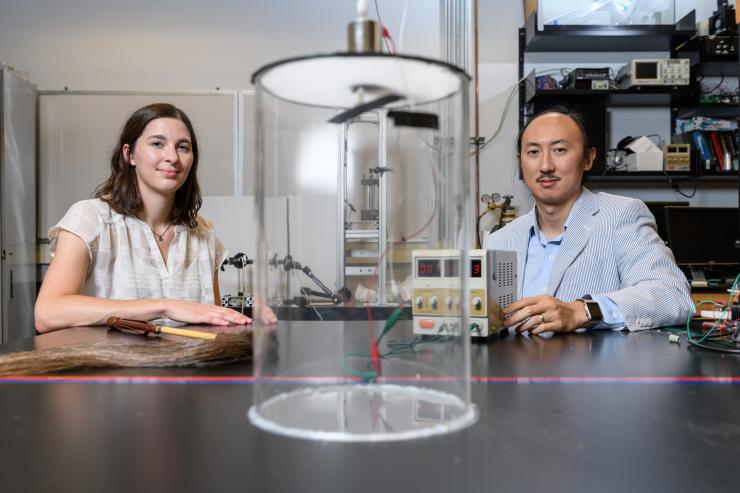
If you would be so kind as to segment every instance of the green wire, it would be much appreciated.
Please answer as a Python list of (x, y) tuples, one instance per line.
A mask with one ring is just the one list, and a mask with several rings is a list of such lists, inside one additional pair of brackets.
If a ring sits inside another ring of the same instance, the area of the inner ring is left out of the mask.
[[(370, 354), (354, 352), (345, 355), (342, 361), (343, 370), (353, 376), (361, 378), (365, 383), (369, 383), (377, 377), (377, 373), (373, 370), (361, 371), (357, 371), (350, 368), (347, 361), (348, 357), (356, 357), (369, 358)], [(398, 306), (391, 314), (384, 325), (383, 329), (375, 341), (379, 345), (382, 339), (391, 329), (397, 322), (402, 314), (402, 309)], [(380, 357), (387, 356), (381, 354)]]
[(374, 370), (362, 371), (357, 371), (350, 368), (349, 367), (347, 360), (350, 357), (355, 357), (368, 358), (371, 356), (369, 354), (353, 352), (345, 354), (342, 363), (343, 370), (353, 376), (358, 377), (362, 379), (364, 383), (368, 383), (375, 379), (377, 375)]
[[(730, 298), (726, 306), (722, 311), (719, 318), (715, 322), (711, 328), (698, 340), (693, 338), (690, 327), (690, 322), (694, 314), (690, 314), (686, 322), (686, 332), (690, 343), (701, 344), (710, 337), (724, 318), (728, 311), (731, 310), (731, 305), (732, 293), (736, 292), (738, 288), (738, 284), (740, 283), (740, 272), (735, 279), (730, 290)], [(716, 302), (707, 300), (698, 301), (694, 306), (694, 313), (696, 313), (698, 307), (704, 304), (711, 304), (716, 307)], [(717, 337), (713, 335), (712, 340), (715, 342), (719, 342), (713, 338)]]
[[(387, 344), (390, 350), (379, 355), (381, 359), (391, 356), (415, 351), (420, 346), (433, 343), (443, 342), (450, 339), (451, 336), (444, 336), (436, 334), (423, 341), (419, 336), (409, 341), (392, 341)], [(350, 368), (347, 360), (351, 357), (370, 358), (370, 353), (365, 353), (353, 352), (345, 354), (342, 363), (343, 370), (353, 376), (361, 378), (364, 383), (370, 383), (378, 376), (374, 370), (358, 371)], [(400, 318), (402, 314), (402, 309), (398, 306), (391, 314), (384, 325), (383, 329), (375, 341), (379, 345), (384, 336), (390, 331)], [(371, 361), (368, 361), (368, 367), (372, 367)]]
[(399, 319), (402, 313), (401, 307), (397, 307), (391, 314), (385, 324), (383, 329), (377, 339), (375, 344), (380, 344), (381, 339), (385, 336), (396, 323)]
[[(700, 343), (706, 340), (716, 329), (720, 323), (723, 319), (728, 310), (729, 305), (721, 312), (720, 317), (716, 320), (712, 326), (709, 331), (705, 332), (703, 336), (699, 340), (695, 339), (691, 332), (690, 323), (692, 316), (687, 319), (686, 327), (687, 335), (690, 341)], [(704, 300), (697, 302), (694, 306), (695, 312), (697, 311), (698, 307), (704, 304), (711, 304), (715, 306), (717, 304), (713, 301)]]

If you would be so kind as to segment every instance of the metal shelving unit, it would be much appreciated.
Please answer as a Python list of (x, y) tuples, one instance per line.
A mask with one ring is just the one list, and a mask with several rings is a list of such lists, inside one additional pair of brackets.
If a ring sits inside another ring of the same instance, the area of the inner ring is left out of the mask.
[(695, 96), (698, 92), (698, 88), (695, 84), (688, 86), (655, 87), (641, 86), (628, 89), (614, 89), (601, 91), (580, 89), (562, 89), (540, 90), (535, 89), (535, 72), (532, 70), (525, 81), (525, 103), (529, 104), (538, 99), (557, 99), (577, 97), (582, 98), (591, 98), (601, 100), (608, 106), (654, 106), (671, 105)]
[[(387, 168), (386, 135), (387, 118), (385, 110), (364, 114), (343, 124), (340, 136), (341, 187), (338, 195), (341, 231), (338, 246), (337, 271), (339, 278), (337, 286), (352, 286), (353, 293), (356, 279), (374, 280), (372, 288), (377, 290), (377, 301), (373, 304), (384, 305), (388, 302), (386, 264), (382, 254), (387, 244), (386, 178), (384, 171), (377, 174), (377, 217), (350, 223), (345, 215), (348, 193), (348, 142), (350, 125), (373, 125), (377, 127), (377, 167), (382, 170)], [(359, 247), (354, 249), (350, 246)]]
[[(689, 116), (707, 116), (723, 118), (733, 118), (740, 117), (739, 105), (699, 104), (699, 86), (695, 78), (699, 74), (706, 76), (737, 76), (739, 68), (736, 60), (723, 61), (714, 59), (692, 65), (692, 84), (688, 86), (662, 87), (635, 87), (624, 90), (536, 90), (534, 70), (525, 77), (524, 68), (527, 53), (579, 52), (590, 53), (603, 51), (620, 52), (668, 51), (676, 57), (676, 47), (681, 47), (680, 57), (685, 58), (685, 51), (696, 50), (696, 16), (693, 10), (673, 25), (637, 26), (578, 26), (570, 25), (546, 26), (537, 30), (537, 12), (533, 13), (519, 30), (519, 79), (523, 79), (519, 94), (519, 128), (523, 127), (526, 117), (535, 107), (558, 102), (572, 104), (587, 100), (593, 113), (604, 113), (604, 120), (595, 124), (597, 155), (594, 169), (604, 169), (607, 146), (606, 139), (606, 107), (653, 106), (666, 106), (671, 108), (671, 130), (675, 130), (677, 119)], [(597, 172), (589, 178), (590, 182), (664, 182), (668, 180), (665, 173), (612, 172), (604, 175)], [(697, 165), (691, 173), (668, 173), (672, 180), (697, 180), (703, 182), (721, 182), (734, 180), (736, 173), (723, 174), (715, 173), (702, 175)]]

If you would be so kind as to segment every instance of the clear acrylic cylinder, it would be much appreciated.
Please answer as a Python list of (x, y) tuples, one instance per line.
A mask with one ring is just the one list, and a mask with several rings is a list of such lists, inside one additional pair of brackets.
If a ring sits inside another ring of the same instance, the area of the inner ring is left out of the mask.
[[(472, 424), (478, 414), (470, 399), (470, 336), (468, 330), (469, 302), (465, 270), (450, 266), (469, 264), (470, 230), (468, 100), (469, 77), (461, 69), (436, 60), (397, 55), (342, 53), (295, 58), (267, 65), (252, 75), (256, 93), (254, 194), (256, 198), (255, 326), (254, 331), (254, 402), (247, 415), (256, 426), (275, 433), (310, 439), (350, 441), (398, 440), (451, 432)], [(277, 325), (260, 323), (260, 307), (267, 305), (278, 315)], [(430, 278), (426, 260), (443, 251), (436, 277)], [(417, 304), (422, 287), (427, 300)]]

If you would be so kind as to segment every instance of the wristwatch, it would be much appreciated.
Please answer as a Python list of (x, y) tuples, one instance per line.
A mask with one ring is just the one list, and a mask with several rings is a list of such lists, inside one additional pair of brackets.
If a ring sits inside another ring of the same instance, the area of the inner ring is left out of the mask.
[(584, 306), (585, 310), (587, 316), (589, 321), (582, 327), (589, 329), (593, 328), (598, 325), (603, 321), (603, 315), (599, 305), (596, 301), (588, 299), (579, 299), (576, 301), (582, 302)]

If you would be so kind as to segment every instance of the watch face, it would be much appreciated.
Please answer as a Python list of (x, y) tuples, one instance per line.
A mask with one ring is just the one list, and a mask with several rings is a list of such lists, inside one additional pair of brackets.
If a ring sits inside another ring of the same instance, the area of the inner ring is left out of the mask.
[(596, 301), (585, 301), (585, 304), (588, 311), (589, 319), (593, 321), (596, 320), (603, 320), (603, 315), (599, 306)]

